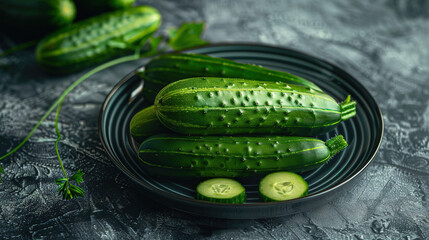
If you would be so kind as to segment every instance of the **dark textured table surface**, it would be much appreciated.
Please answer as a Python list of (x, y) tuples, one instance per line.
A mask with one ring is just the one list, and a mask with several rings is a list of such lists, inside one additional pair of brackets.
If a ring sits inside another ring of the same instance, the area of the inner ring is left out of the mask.
[[(60, 128), (64, 136), (60, 149), (67, 171), (71, 172), (81, 168), (86, 172), (84, 186), (86, 197), (71, 201), (63, 201), (57, 196), (54, 178), (62, 177), (54, 149), (55, 135), (53, 117), (49, 117), (25, 146), (19, 152), (1, 161), (6, 173), (0, 186), (0, 239), (264, 239), (429, 239), (429, 67), (429, 2), (392, 0), (378, 1), (280, 1), (236, 1), (164, 0), (143, 2), (160, 9), (163, 19), (161, 32), (184, 21), (203, 21), (208, 24), (203, 37), (212, 42), (244, 42), (265, 43), (294, 48), (334, 63), (361, 81), (379, 103), (385, 123), (385, 133), (381, 147), (374, 161), (360, 177), (356, 186), (334, 201), (312, 211), (276, 219), (255, 220), (250, 226), (236, 229), (213, 229), (197, 225), (193, 217), (160, 205), (139, 191), (109, 160), (101, 145), (98, 135), (97, 120), (100, 107), (110, 89), (125, 75), (140, 65), (139, 61), (114, 67), (97, 74), (74, 90), (67, 98), (60, 120)], [(0, 59), (0, 156), (19, 143), (65, 88), (80, 76), (83, 72), (63, 77), (46, 76), (36, 65), (32, 51), (28, 50)], [(3, 37), (0, 41), (0, 49), (12, 47), (13, 42)]]

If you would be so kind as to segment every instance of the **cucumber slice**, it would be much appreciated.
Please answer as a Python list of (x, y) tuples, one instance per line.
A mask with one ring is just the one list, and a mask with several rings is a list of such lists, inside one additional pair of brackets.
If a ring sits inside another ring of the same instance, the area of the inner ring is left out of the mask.
[(260, 181), (259, 190), (260, 195), (263, 201), (267, 202), (274, 201), (281, 201), (293, 199), (302, 197), (308, 195), (308, 185), (306, 181), (299, 175), (291, 172), (276, 172), (267, 175)]
[(246, 199), (245, 189), (240, 183), (235, 180), (226, 178), (215, 178), (207, 180), (202, 182), (197, 186), (196, 191), (196, 199), (214, 202), (227, 203), (243, 203)]

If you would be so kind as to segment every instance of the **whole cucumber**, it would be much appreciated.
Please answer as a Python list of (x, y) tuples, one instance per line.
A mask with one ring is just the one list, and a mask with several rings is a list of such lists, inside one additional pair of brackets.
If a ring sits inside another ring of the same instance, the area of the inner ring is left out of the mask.
[(10, 31), (17, 35), (27, 35), (38, 36), (67, 25), (71, 23), (75, 19), (76, 13), (75, 4), (70, 0), (0, 0), (0, 24), (3, 29)]
[(150, 101), (154, 100), (157, 93), (166, 85), (175, 81), (187, 78), (200, 77), (214, 77), (237, 78), (270, 81), (276, 81), (305, 86), (321, 91), (319, 87), (313, 83), (307, 80), (289, 73), (278, 71), (268, 69), (260, 66), (240, 63), (227, 59), (212, 57), (206, 55), (194, 54), (165, 54), (151, 60), (146, 65), (144, 70), (138, 74), (145, 80), (145, 86), (143, 90), (144, 97)]
[(176, 133), (200, 135), (233, 134), (281, 134), (301, 136), (313, 136), (331, 131), (338, 123), (356, 115), (355, 102), (350, 100), (349, 96), (343, 103), (339, 104), (327, 94), (307, 87), (277, 82), (269, 82), (239, 79), (204, 77), (202, 78), (191, 78), (177, 81), (168, 85), (160, 91), (155, 100), (155, 111), (161, 123)]
[(70, 73), (100, 63), (128, 52), (134, 51), (138, 44), (145, 38), (158, 29), (161, 21), (161, 15), (155, 8), (147, 6), (141, 6), (107, 13), (78, 22), (51, 34), (42, 40), (38, 45), (36, 51), (36, 57), (37, 61), (41, 66), (54, 73)]
[(168, 132), (168, 129), (163, 126), (158, 119), (155, 113), (154, 105), (152, 105), (143, 109), (137, 113), (133, 116), (130, 122), (130, 133), (137, 141), (141, 141), (153, 135), (164, 133)]
[(319, 167), (335, 154), (345, 148), (347, 144), (343, 136), (339, 135), (325, 142), (315, 138), (283, 136), (265, 136), (261, 137), (237, 136), (187, 136), (160, 134), (146, 139), (141, 145), (139, 151), (139, 157), (150, 174), (165, 177), (241, 177), (263, 175), (271, 172), (282, 171), (303, 172)]

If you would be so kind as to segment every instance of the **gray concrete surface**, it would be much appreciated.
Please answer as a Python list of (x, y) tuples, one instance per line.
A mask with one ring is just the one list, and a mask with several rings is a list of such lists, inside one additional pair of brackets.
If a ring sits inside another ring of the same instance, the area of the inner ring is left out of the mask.
[[(429, 239), (429, 39), (429, 5), (427, 1), (386, 0), (382, 1), (324, 1), (296, 0), (290, 1), (162, 0), (158, 1), (137, 1), (152, 5), (161, 11), (163, 18), (162, 32), (171, 26), (177, 26), (184, 21), (203, 21), (208, 24), (203, 37), (212, 42), (244, 42), (265, 43), (294, 48), (327, 60), (341, 67), (362, 82), (374, 96), (380, 105), (385, 123), (385, 134), (381, 148), (374, 161), (360, 179), (358, 186), (331, 203), (312, 211), (276, 219), (256, 220), (251, 226), (237, 229), (212, 229), (196, 225), (192, 217), (160, 205), (135, 189), (133, 184), (110, 162), (99, 141), (97, 126), (98, 112), (105, 97), (115, 83), (141, 63), (135, 62), (114, 67), (98, 74), (85, 82), (68, 96), (61, 115), (60, 128), (64, 136), (60, 148), (67, 171), (71, 172), (81, 168), (86, 172), (84, 187), (87, 197), (72, 201), (63, 201), (57, 196), (54, 178), (62, 177), (54, 150), (55, 133), (52, 115), (21, 150), (1, 163), (6, 171), (0, 189), (0, 239), (237, 239)], [(83, 73), (78, 73), (62, 77), (53, 77), (45, 74), (37, 67), (32, 51), (28, 50), (0, 59), (0, 156), (21, 140), (64, 89)], [(13, 46), (13, 42), (3, 37), (0, 41), (1, 50)]]

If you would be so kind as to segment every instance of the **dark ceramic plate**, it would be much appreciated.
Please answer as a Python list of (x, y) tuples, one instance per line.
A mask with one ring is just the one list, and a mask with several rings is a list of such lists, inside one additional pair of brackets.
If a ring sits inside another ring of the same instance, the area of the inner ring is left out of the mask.
[(342, 123), (333, 131), (317, 138), (325, 140), (339, 134), (344, 136), (349, 145), (346, 149), (335, 156), (326, 164), (317, 169), (302, 174), (309, 185), (309, 195), (303, 198), (281, 202), (269, 203), (262, 203), (258, 197), (258, 178), (244, 183), (248, 199), (246, 203), (241, 205), (211, 203), (194, 199), (195, 188), (199, 181), (173, 181), (150, 177), (147, 173), (137, 156), (138, 143), (134, 142), (129, 135), (129, 122), (133, 115), (145, 106), (150, 105), (138, 93), (144, 85), (143, 81), (133, 71), (115, 86), (106, 99), (99, 116), (99, 130), (102, 143), (113, 162), (123, 173), (138, 184), (151, 198), (172, 208), (196, 215), (219, 218), (232, 219), (252, 219), (282, 216), (308, 210), (312, 207), (316, 207), (334, 198), (338, 197), (355, 182), (355, 178), (366, 168), (373, 158), (377, 151), (381, 141), (383, 132), (383, 125), (381, 113), (374, 99), (366, 89), (354, 78), (339, 68), (327, 62), (294, 50), (263, 45), (235, 44), (222, 44), (212, 45), (185, 51), (191, 53), (196, 53), (231, 59), (239, 62), (257, 64), (269, 68), (293, 73), (314, 82), (338, 101), (343, 101), (349, 93), (357, 102), (357, 116)]

